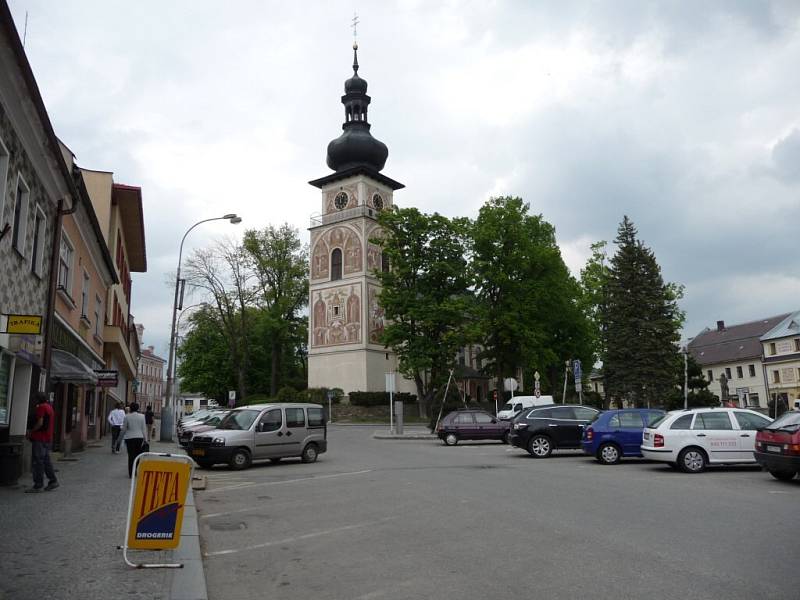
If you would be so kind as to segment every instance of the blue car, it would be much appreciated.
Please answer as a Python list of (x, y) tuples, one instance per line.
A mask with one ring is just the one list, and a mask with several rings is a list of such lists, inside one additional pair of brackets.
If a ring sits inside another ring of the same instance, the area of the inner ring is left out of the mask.
[(603, 464), (616, 464), (624, 457), (642, 457), (640, 449), (642, 438), (643, 429), (664, 415), (665, 411), (653, 409), (623, 409), (619, 410), (610, 410), (599, 414), (594, 421), (584, 428), (582, 442), (583, 453), (593, 456)]

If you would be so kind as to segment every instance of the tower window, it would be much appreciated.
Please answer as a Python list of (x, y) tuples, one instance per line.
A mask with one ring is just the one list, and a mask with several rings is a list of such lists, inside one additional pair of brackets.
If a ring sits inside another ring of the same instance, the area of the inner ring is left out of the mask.
[(331, 280), (338, 280), (342, 278), (342, 253), (341, 249), (337, 248), (332, 251), (331, 256)]
[(383, 253), (381, 253), (381, 269), (383, 273), (389, 272), (390, 268), (389, 261), (388, 257)]

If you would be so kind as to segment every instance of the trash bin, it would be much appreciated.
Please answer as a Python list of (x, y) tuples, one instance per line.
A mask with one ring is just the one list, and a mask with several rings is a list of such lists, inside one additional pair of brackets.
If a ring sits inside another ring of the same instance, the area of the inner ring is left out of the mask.
[(21, 442), (8, 442), (6, 443), (0, 443), (0, 485), (6, 486), (15, 485), (22, 474), (22, 450), (23, 446)]

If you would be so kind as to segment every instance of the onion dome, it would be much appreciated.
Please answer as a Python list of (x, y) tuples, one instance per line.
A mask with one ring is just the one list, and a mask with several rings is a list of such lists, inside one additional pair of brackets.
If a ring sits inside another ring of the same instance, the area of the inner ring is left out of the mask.
[(367, 93), (367, 81), (358, 76), (357, 44), (354, 44), (353, 76), (345, 82), (345, 95), (340, 99), (345, 108), (345, 121), (342, 126), (343, 132), (341, 136), (329, 143), (327, 150), (327, 165), (336, 172), (355, 167), (362, 166), (379, 171), (383, 168), (388, 156), (388, 147), (370, 134), (370, 125), (367, 120), (367, 110), (371, 100)]

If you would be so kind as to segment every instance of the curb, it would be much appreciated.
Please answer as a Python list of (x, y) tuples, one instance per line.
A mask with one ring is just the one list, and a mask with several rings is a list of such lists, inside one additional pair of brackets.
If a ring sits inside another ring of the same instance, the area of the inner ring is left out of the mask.
[(431, 434), (413, 434), (415, 433), (401, 435), (386, 433), (385, 434), (376, 432), (372, 436), (373, 439), (386, 440), (425, 440), (434, 441), (438, 440), (438, 437)]
[(190, 485), (187, 496), (182, 525), (180, 546), (173, 552), (173, 559), (183, 563), (183, 568), (174, 570), (169, 595), (170, 600), (208, 600), (206, 584), (200, 547), (199, 529), (197, 513), (195, 506), (193, 490)]

